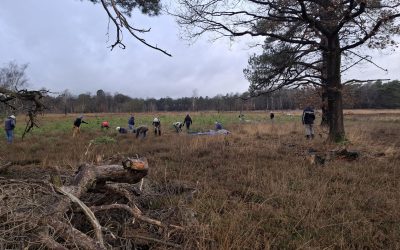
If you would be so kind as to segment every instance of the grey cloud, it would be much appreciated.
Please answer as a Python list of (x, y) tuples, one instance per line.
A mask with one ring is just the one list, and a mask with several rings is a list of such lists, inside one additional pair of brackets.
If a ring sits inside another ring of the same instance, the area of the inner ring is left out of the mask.
[[(28, 71), (32, 87), (46, 87), (53, 91), (68, 89), (76, 94), (87, 92), (95, 93), (98, 89), (113, 93), (118, 92), (134, 97), (169, 97), (191, 96), (196, 88), (199, 95), (206, 96), (247, 91), (248, 83), (241, 72), (246, 65), (250, 51), (246, 50), (245, 39), (231, 45), (224, 39), (210, 44), (206, 39), (200, 39), (189, 47), (186, 41), (179, 40), (177, 26), (172, 17), (166, 16), (151, 18), (135, 14), (134, 24), (143, 27), (152, 27), (151, 32), (144, 36), (148, 41), (165, 49), (174, 56), (171, 58), (144, 46), (125, 33), (124, 41), (128, 48), (124, 50), (118, 49), (111, 51), (108, 47), (114, 40), (112, 29), (107, 43), (107, 17), (100, 5), (93, 5), (87, 1), (69, 0), (2, 0), (0, 7), (0, 36), (2, 37), (0, 49), (0, 65), (15, 59), (18, 63), (30, 63)], [(391, 78), (398, 79), (400, 72), (398, 64), (392, 61), (398, 61), (398, 52), (378, 59), (391, 70)], [(366, 73), (359, 75), (360, 69), (354, 69), (344, 77), (349, 78), (356, 76), (381, 78), (382, 72), (378, 72), (366, 65)]]
[(30, 66), (29, 71), (32, 85), (36, 87), (46, 87), (57, 92), (67, 88), (74, 93), (93, 92), (101, 88), (108, 92), (118, 92), (137, 97), (190, 96), (195, 88), (199, 89), (199, 94), (212, 96), (219, 93), (246, 91), (248, 84), (241, 73), (247, 62), (248, 52), (230, 50), (225, 42), (211, 44), (203, 39), (191, 46), (187, 46), (185, 41), (179, 40), (177, 26), (172, 18), (167, 16), (152, 18), (141, 16), (134, 17), (135, 24), (153, 28), (145, 38), (173, 54), (172, 59), (144, 46), (125, 34), (126, 50), (117, 49), (110, 51), (108, 47), (114, 38), (110, 30), (110, 40), (107, 45), (107, 18), (100, 5), (95, 6), (87, 2), (64, 0), (60, 1), (48, 0), (3, 0), (0, 13), (0, 30), (4, 45), (0, 49), (2, 55), (1, 64), (14, 59), (21, 63), (28, 62)]

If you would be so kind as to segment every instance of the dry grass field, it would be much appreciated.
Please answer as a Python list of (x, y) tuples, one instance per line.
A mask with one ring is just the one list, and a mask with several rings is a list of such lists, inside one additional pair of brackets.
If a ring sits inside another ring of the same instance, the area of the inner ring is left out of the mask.
[[(341, 144), (325, 144), (326, 133), (317, 127), (317, 137), (312, 141), (305, 140), (299, 114), (286, 112), (277, 113), (275, 123), (270, 123), (265, 112), (247, 113), (246, 117), (249, 121), (241, 123), (237, 117), (238, 113), (192, 113), (194, 131), (213, 129), (213, 120), (220, 120), (232, 134), (225, 136), (196, 136), (185, 133), (176, 134), (170, 125), (174, 121), (182, 120), (185, 114), (173, 113), (159, 113), (163, 127), (163, 136), (155, 137), (151, 130), (146, 139), (136, 139), (132, 134), (118, 135), (114, 129), (104, 132), (99, 129), (99, 122), (105, 119), (110, 120), (113, 126), (125, 125), (128, 114), (107, 114), (89, 115), (85, 118), (91, 124), (82, 126), (82, 132), (78, 138), (72, 138), (72, 122), (75, 116), (47, 115), (42, 118), (42, 127), (36, 130), (23, 141), (19, 138), (10, 147), (3, 141), (0, 145), (0, 161), (40, 160), (39, 163), (12, 166), (0, 176), (15, 179), (47, 179), (57, 165), (63, 176), (73, 175), (80, 163), (100, 164), (103, 160), (132, 155), (144, 156), (149, 160), (150, 171), (144, 182), (144, 191), (151, 193), (150, 198), (140, 200), (139, 206), (148, 216), (182, 226), (186, 230), (170, 240), (186, 249), (400, 249), (400, 111), (346, 111), (345, 122), (348, 141)], [(360, 152), (360, 157), (353, 161), (334, 157), (321, 165), (310, 163), (310, 151), (324, 153), (341, 147)], [(136, 121), (150, 125), (153, 114), (136, 114)], [(169, 247), (156, 242), (147, 242), (147, 247), (160, 249)], [(0, 231), (0, 239), (6, 240), (5, 233)], [(6, 206), (6, 201), (2, 201), (0, 206)]]

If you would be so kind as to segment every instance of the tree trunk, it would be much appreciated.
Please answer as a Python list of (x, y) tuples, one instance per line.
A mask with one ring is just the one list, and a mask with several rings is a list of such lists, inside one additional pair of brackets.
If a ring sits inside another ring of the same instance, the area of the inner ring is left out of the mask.
[[(322, 67), (321, 72), (322, 78), (322, 82), (323, 88), (322, 86), (321, 101), (321, 109), (322, 113), (321, 126), (327, 127), (329, 126), (328, 113), (327, 106), (328, 108), (327, 99), (327, 65), (328, 55), (327, 57), (328, 52), (327, 51), (323, 51), (322, 56)], [(323, 39), (322, 42), (324, 46), (327, 46), (327, 39)]]
[(327, 116), (329, 125), (329, 141), (336, 142), (343, 140), (345, 137), (345, 133), (343, 119), (342, 89), (341, 78), (341, 73), (340, 69), (341, 63), (341, 56), (339, 36), (337, 34), (332, 37), (328, 38), (328, 47), (329, 49), (326, 53), (326, 81), (327, 87), (326, 91), (328, 100), (327, 99), (328, 105), (328, 112)]

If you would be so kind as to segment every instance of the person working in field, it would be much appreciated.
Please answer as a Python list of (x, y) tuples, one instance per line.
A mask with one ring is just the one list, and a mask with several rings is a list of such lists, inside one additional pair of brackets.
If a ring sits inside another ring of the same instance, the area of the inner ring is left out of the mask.
[(191, 123), (192, 125), (192, 120), (189, 114), (187, 114), (184, 120), (185, 126), (186, 124), (186, 129), (189, 130), (190, 128)]
[(80, 127), (82, 123), (87, 124), (89, 124), (83, 120), (83, 116), (81, 116), (75, 119), (77, 120), (74, 121), (73, 128), (73, 137), (74, 137), (80, 133)]
[(16, 126), (16, 117), (14, 115), (10, 115), (5, 121), (4, 128), (6, 133), (7, 143), (10, 144), (13, 142), (14, 133), (14, 129)]
[(110, 127), (109, 122), (107, 121), (103, 121), (101, 124), (101, 128), (102, 130), (105, 129), (109, 129)]
[(143, 138), (147, 137), (146, 136), (146, 132), (147, 134), (148, 128), (145, 126), (140, 126), (136, 128), (136, 138), (140, 137), (139, 136)]
[(273, 112), (270, 112), (270, 119), (273, 124), (274, 122), (274, 118), (275, 116)]
[(183, 125), (184, 127), (184, 123), (180, 122), (177, 122), (173, 123), (173, 125), (177, 133), (181, 132), (182, 130)]
[(133, 114), (132, 114), (128, 121), (128, 129), (133, 132), (134, 132), (135, 119)]
[(154, 117), (152, 124), (154, 127), (154, 131), (155, 135), (159, 134), (157, 135), (161, 136), (161, 124), (160, 119), (156, 117), (155, 119)]
[(216, 131), (223, 129), (222, 124), (220, 122), (216, 121), (215, 124), (215, 130), (218, 130)]
[(128, 132), (129, 131), (125, 128), (121, 127), (116, 127), (116, 131), (117, 129), (118, 133), (123, 134), (127, 134)]
[(313, 125), (315, 119), (315, 115), (314, 110), (312, 106), (308, 106), (310, 107), (306, 107), (303, 111), (302, 120), (303, 125), (305, 126), (306, 138), (308, 139), (312, 139), (314, 138), (314, 134)]
[(243, 122), (245, 118), (244, 113), (243, 115), (241, 111), (238, 117), (241, 122)]

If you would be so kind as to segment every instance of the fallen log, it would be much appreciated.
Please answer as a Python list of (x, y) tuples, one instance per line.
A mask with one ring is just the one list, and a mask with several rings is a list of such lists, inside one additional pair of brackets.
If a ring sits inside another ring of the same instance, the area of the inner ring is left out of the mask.
[[(177, 248), (181, 246), (171, 241), (170, 235), (178, 231), (184, 231), (183, 227), (151, 218), (141, 211), (138, 204), (138, 196), (142, 193), (139, 188), (132, 185), (141, 181), (147, 175), (149, 168), (146, 158), (126, 158), (121, 165), (106, 165), (96, 166), (85, 164), (80, 166), (74, 177), (61, 179), (58, 169), (50, 175), (52, 184), (47, 181), (15, 180), (0, 178), (0, 199), (7, 199), (7, 206), (0, 207), (0, 231), (6, 232), (7, 243), (0, 243), (0, 248), (11, 249), (20, 248), (47, 249), (97, 249), (101, 250), (124, 246), (121, 240), (125, 238), (127, 241), (139, 244), (162, 244), (169, 247)], [(124, 237), (124, 231), (119, 231), (118, 226), (124, 224), (132, 227), (134, 231)], [(28, 240), (21, 246), (20, 239), (28, 236)], [(131, 218), (141, 223), (131, 223)], [(63, 186), (63, 180), (70, 184)], [(143, 233), (137, 236), (137, 230)], [(154, 226), (158, 228), (154, 232)], [(119, 225), (114, 227), (109, 225)]]
[[(127, 158), (122, 165), (106, 165), (96, 166), (85, 164), (79, 167), (79, 168), (69, 185), (63, 186), (60, 178), (52, 177), (53, 184), (45, 181), (38, 183), (34, 183), (27, 180), (22, 180), (0, 179), (1, 183), (0, 196), (7, 200), (7, 206), (0, 206), (2, 212), (0, 215), (0, 230), (8, 230), (9, 240), (6, 245), (0, 245), (2, 247), (11, 249), (20, 246), (19, 238), (28, 236), (32, 237), (27, 244), (36, 245), (36, 247), (46, 246), (48, 248), (67, 249), (71, 247), (77, 247), (80, 249), (105, 249), (109, 248), (104, 239), (102, 231), (104, 229), (88, 206), (82, 202), (81, 197), (87, 194), (88, 190), (94, 190), (98, 187), (105, 186), (108, 182), (127, 183), (131, 184), (138, 183), (148, 172), (148, 164), (146, 158), (134, 159)], [(77, 204), (84, 211), (89, 227), (92, 226), (93, 230), (89, 230), (81, 231), (72, 225), (66, 215), (71, 212), (72, 203)], [(143, 220), (157, 224), (158, 221), (154, 221), (140, 214), (139, 211), (132, 210), (136, 216)], [(93, 232), (94, 238), (84, 232)], [(13, 225), (11, 232), (8, 224)], [(23, 248), (29, 248), (29, 246), (23, 246)], [(50, 236), (48, 232), (53, 232)], [(54, 233), (58, 237), (53, 237)]]
[(89, 188), (94, 186), (95, 183), (103, 185), (108, 181), (113, 182), (134, 184), (140, 182), (141, 179), (147, 175), (149, 169), (147, 159), (145, 158), (136, 159), (132, 159), (128, 158), (127, 160), (123, 161), (122, 165), (104, 165), (98, 166), (84, 165), (80, 166), (71, 186), (64, 188), (68, 189), (69, 188), (75, 191), (67, 191), (78, 197), (81, 197), (82, 192), (86, 192)]
[(96, 245), (91, 246), (94, 248), (104, 249), (105, 248), (101, 231), (101, 227), (94, 216), (93, 212), (82, 203), (79, 199), (88, 189), (92, 188), (96, 185), (102, 185), (109, 181), (114, 182), (130, 183), (131, 184), (138, 183), (148, 172), (148, 163), (146, 158), (136, 159), (132, 160), (128, 158), (123, 165), (104, 165), (100, 166), (84, 165), (80, 166), (71, 185), (57, 188), (57, 191), (68, 197), (62, 199), (54, 208), (53, 214), (57, 214), (60, 216), (68, 210), (71, 201), (78, 203), (85, 212), (96, 233)]
[(360, 155), (361, 154), (357, 151), (350, 151), (346, 149), (348, 148), (343, 148), (327, 151), (329, 152), (319, 152), (311, 148), (308, 151), (310, 163), (313, 165), (319, 165), (323, 166), (327, 161), (332, 161), (337, 159), (349, 161), (353, 161), (359, 159)]

